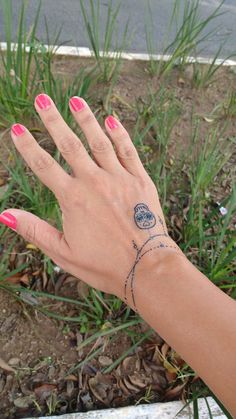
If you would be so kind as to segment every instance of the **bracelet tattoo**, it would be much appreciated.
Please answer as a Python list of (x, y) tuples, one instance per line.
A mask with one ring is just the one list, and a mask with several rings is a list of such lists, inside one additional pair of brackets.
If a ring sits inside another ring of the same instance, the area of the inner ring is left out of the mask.
[[(168, 238), (169, 236), (163, 220), (158, 214), (157, 219), (145, 203), (140, 203), (135, 206), (134, 211), (134, 220), (136, 225), (139, 229), (148, 231), (149, 236), (144, 243), (139, 248), (133, 240), (133, 246), (136, 251), (136, 256), (135, 261), (131, 269), (126, 278), (124, 286), (124, 298), (127, 305), (128, 303), (127, 295), (128, 283), (130, 286), (130, 290), (134, 307), (134, 311), (138, 313), (135, 301), (134, 290), (135, 273), (137, 265), (144, 255), (156, 249), (165, 248), (173, 248), (178, 250), (178, 247), (174, 245), (167, 245), (162, 242), (161, 237)], [(158, 234), (151, 234), (150, 229), (156, 226), (158, 227)], [(152, 246), (147, 249), (148, 243)]]

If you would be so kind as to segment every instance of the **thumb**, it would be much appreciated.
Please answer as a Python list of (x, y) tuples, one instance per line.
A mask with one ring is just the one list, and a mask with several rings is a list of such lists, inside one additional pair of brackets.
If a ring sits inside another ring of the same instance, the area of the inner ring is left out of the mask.
[(45, 221), (34, 215), (26, 211), (18, 209), (9, 209), (0, 214), (0, 223), (2, 223), (18, 233), (27, 241), (33, 244), (40, 249), (51, 258), (55, 260), (60, 261), (65, 255), (68, 250), (68, 245), (64, 237), (64, 234), (49, 224)]

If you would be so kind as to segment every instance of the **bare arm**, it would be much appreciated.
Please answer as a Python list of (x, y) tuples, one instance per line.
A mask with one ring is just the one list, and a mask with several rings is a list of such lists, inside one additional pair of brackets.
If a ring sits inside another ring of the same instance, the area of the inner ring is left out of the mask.
[[(164, 255), (153, 253), (151, 257), (147, 255), (140, 263), (136, 273), (134, 289), (136, 307), (141, 315), (182, 357), (199, 375), (229, 410), (232, 414), (236, 415), (236, 400), (235, 393), (236, 371), (236, 302), (215, 286), (186, 259), (174, 253), (164, 251)], [(129, 298), (130, 306), (134, 307), (130, 291)]]

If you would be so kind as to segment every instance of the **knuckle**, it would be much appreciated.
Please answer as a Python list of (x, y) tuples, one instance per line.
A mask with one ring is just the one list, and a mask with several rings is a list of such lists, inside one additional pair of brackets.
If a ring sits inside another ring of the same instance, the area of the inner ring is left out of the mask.
[(69, 154), (77, 152), (81, 149), (82, 145), (82, 144), (79, 139), (75, 136), (69, 136), (67, 137), (59, 138), (58, 141), (58, 147), (59, 151), (63, 154)]
[(49, 111), (45, 113), (44, 119), (44, 123), (47, 125), (51, 125), (56, 123), (60, 120), (60, 116), (56, 113), (58, 112), (51, 111)]
[(156, 192), (156, 188), (154, 184), (151, 179), (145, 171), (141, 175), (137, 177), (138, 183), (142, 190), (146, 191), (150, 191), (150, 192), (155, 190)]
[(41, 171), (47, 170), (53, 166), (55, 161), (54, 160), (50, 154), (42, 152), (34, 158), (33, 162), (33, 166), (36, 170)]
[(75, 189), (70, 187), (72, 186), (69, 183), (67, 186), (60, 189), (61, 190), (56, 193), (56, 197), (58, 201), (63, 212), (67, 210), (66, 209), (71, 207), (73, 195), (70, 191)]
[(91, 111), (87, 110), (86, 110), (80, 114), (79, 117), (79, 123), (82, 128), (84, 125), (88, 125), (92, 123), (93, 121), (94, 123), (95, 117)]
[(101, 153), (106, 152), (110, 150), (112, 150), (112, 146), (111, 146), (110, 142), (105, 139), (101, 139), (103, 138), (99, 139), (98, 139), (91, 144), (90, 147), (91, 151), (94, 153)]
[(126, 144), (128, 145), (124, 145), (118, 148), (117, 151), (118, 157), (122, 158), (120, 159), (132, 160), (137, 158), (137, 152), (134, 146), (132, 145)]
[(27, 241), (34, 244), (35, 242), (36, 244), (37, 233), (37, 229), (36, 224), (28, 224), (26, 229), (25, 232), (24, 236), (26, 240)]

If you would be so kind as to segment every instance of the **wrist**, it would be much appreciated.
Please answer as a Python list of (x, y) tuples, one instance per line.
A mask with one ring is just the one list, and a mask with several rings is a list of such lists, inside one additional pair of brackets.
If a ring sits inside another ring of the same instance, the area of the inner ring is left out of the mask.
[(155, 281), (166, 276), (171, 271), (175, 271), (180, 263), (186, 263), (187, 259), (174, 241), (169, 236), (161, 240), (158, 239), (148, 242), (146, 246), (139, 251), (128, 275), (125, 280), (124, 291), (122, 297), (123, 301), (135, 311), (139, 311), (136, 302), (136, 293), (145, 290), (152, 277), (154, 277)]

